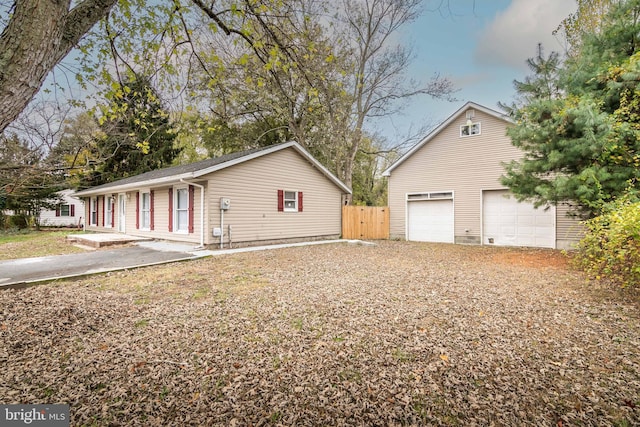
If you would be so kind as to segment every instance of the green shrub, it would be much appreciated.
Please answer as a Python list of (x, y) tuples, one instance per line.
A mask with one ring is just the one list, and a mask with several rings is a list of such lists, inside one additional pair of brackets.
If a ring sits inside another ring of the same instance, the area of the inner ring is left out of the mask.
[(5, 229), (14, 229), (21, 230), (29, 228), (29, 218), (25, 215), (9, 215), (11, 216), (6, 216), (5, 221)]
[(586, 228), (586, 236), (579, 242), (577, 255), (575, 259), (579, 267), (597, 279), (604, 279), (622, 286), (627, 286), (640, 284), (640, 202), (631, 201), (626, 197), (609, 205), (601, 215), (585, 222)]

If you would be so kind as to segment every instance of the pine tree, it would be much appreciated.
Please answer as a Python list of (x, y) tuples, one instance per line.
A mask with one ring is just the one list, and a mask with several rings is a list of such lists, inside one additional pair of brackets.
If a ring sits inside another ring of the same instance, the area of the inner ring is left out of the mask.
[(36, 217), (43, 208), (51, 209), (60, 201), (56, 193), (64, 188), (56, 177), (43, 162), (43, 155), (41, 150), (36, 150), (25, 141), (14, 135), (6, 136), (0, 134), (0, 209), (8, 209), (13, 211), (16, 216), (24, 218), (23, 227), (27, 224), (26, 217)]
[(589, 215), (597, 214), (603, 204), (636, 187), (640, 172), (640, 71), (637, 35), (640, 31), (640, 0), (631, 0), (613, 9), (603, 20), (602, 31), (596, 34), (587, 34), (583, 37), (580, 52), (559, 67), (557, 75), (546, 72), (558, 62), (555, 54), (543, 59), (541, 54), (533, 64), (534, 75), (523, 83), (515, 83), (522, 105), (514, 105), (509, 112), (516, 123), (507, 131), (514, 145), (522, 149), (526, 156), (521, 160), (505, 165), (506, 173), (501, 180), (522, 200), (532, 200), (538, 205), (570, 202), (578, 205)]
[(176, 133), (173, 129), (168, 114), (165, 110), (158, 95), (148, 79), (132, 77), (128, 82), (123, 83), (119, 89), (115, 91), (110, 103), (102, 109), (102, 115), (99, 121), (102, 132), (95, 145), (97, 163), (94, 171), (87, 176), (83, 183), (83, 187), (99, 185), (160, 168), (171, 166), (172, 162), (180, 153), (180, 149), (174, 147)]

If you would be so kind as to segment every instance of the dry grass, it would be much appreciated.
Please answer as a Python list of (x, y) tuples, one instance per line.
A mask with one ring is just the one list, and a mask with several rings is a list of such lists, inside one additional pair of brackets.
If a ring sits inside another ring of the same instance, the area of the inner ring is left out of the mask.
[(247, 253), (116, 273), (0, 293), (0, 356), (4, 378), (0, 383), (0, 402), (70, 403), (73, 425), (601, 425), (623, 426), (640, 424), (640, 326), (637, 301), (622, 293), (606, 292), (568, 269), (559, 252), (390, 242), (371, 247), (341, 244)]
[(66, 241), (66, 236), (75, 232), (70, 231), (43, 231), (39, 232), (0, 234), (0, 260), (4, 260), (55, 255), (59, 255), (84, 252), (85, 250), (72, 245)]

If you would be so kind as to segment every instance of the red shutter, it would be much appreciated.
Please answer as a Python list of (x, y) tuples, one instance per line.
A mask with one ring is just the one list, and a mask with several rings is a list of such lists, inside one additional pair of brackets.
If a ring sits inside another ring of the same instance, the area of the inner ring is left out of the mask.
[(150, 230), (154, 231), (154, 190), (150, 190)]
[(188, 194), (189, 199), (188, 200), (188, 222), (189, 220), (188, 228), (188, 232), (193, 234), (194, 230), (194, 195), (195, 187), (191, 185), (189, 185)]
[(76, 205), (72, 204), (70, 206), (70, 215), (71, 217), (75, 217), (75, 206)]
[(284, 191), (282, 190), (277, 190), (277, 208), (278, 212), (283, 212), (284, 210)]
[(138, 191), (136, 194), (136, 229), (139, 229), (139, 212), (140, 198), (140, 194)]
[(106, 200), (105, 196), (102, 196), (103, 203), (102, 206), (102, 225), (104, 228), (105, 222), (105, 208)]
[(303, 194), (302, 192), (298, 192), (298, 212), (303, 212)]
[(171, 232), (173, 231), (173, 192), (172, 188), (169, 188), (168, 193), (168, 231)]
[(56, 208), (55, 216), (58, 217), (59, 217), (61, 213), (60, 214), (60, 209), (61, 209), (60, 205), (57, 205)]

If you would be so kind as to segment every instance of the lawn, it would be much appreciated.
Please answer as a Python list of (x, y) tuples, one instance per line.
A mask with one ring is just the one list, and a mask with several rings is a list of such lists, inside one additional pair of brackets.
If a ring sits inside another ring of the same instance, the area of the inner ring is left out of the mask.
[(66, 254), (84, 252), (85, 250), (71, 244), (66, 241), (66, 236), (72, 234), (79, 233), (72, 231), (32, 231), (21, 233), (0, 233), (0, 260), (3, 260)]
[(640, 424), (640, 325), (637, 298), (627, 292), (588, 282), (582, 275), (570, 269), (563, 255), (557, 251), (511, 249), (383, 241), (374, 246), (334, 244), (229, 255), (101, 275), (0, 292), (0, 358), (3, 368), (0, 395), (2, 403), (69, 403), (73, 425), (221, 425), (434, 425), (627, 426)]

